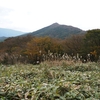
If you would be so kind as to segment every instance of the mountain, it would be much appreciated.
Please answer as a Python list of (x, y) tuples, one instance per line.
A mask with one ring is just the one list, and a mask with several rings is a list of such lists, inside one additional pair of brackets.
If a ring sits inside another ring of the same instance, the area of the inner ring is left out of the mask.
[(8, 38), (6, 37), (0, 37), (0, 42), (4, 41), (4, 40)]
[(25, 33), (24, 32), (13, 30), (12, 29), (0, 28), (0, 37), (12, 37), (20, 35)]
[(71, 35), (76, 34), (81, 34), (86, 32), (78, 28), (71, 26), (65, 25), (61, 25), (57, 23), (55, 23), (53, 24), (48, 26), (33, 32), (21, 35), (24, 36), (29, 35), (41, 37), (42, 36), (48, 36), (52, 37), (59, 38), (63, 39)]

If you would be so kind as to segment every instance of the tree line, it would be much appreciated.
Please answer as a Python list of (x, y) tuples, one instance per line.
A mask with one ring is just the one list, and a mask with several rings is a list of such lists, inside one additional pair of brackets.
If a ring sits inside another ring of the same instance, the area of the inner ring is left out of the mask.
[(5, 41), (1, 42), (0, 43), (0, 63), (7, 64), (14, 64), (19, 62), (22, 63), (30, 63), (35, 64), (38, 62), (36, 61), (41, 62), (45, 60), (59, 60), (64, 57), (69, 57), (73, 58), (76, 57), (75, 59), (77, 59), (77, 54), (78, 55), (80, 59), (87, 61), (87, 60), (92, 61), (98, 61), (100, 54), (100, 29), (92, 29), (94, 30), (89, 30), (84, 34), (73, 35), (69, 37), (67, 37), (63, 40), (56, 38), (52, 38), (47, 36), (43, 37), (34, 37), (30, 36), (22, 37), (15, 37), (7, 38)]

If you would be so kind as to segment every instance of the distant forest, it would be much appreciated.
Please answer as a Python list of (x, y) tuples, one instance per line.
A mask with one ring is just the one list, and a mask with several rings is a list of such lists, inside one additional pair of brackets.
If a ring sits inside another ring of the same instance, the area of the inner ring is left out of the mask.
[(48, 36), (40, 37), (31, 36), (31, 35), (15, 37), (7, 38), (5, 41), (1, 42), (0, 43), (0, 63), (5, 64), (25, 63), (29, 63), (36, 64), (38, 60), (40, 62), (41, 62), (45, 60), (49, 60), (51, 59), (56, 60), (60, 58), (61, 59), (63, 59), (63, 56), (68, 55), (66, 56), (76, 57), (77, 59), (77, 54), (80, 59), (83, 59), (87, 61), (88, 57), (90, 57), (90, 61), (94, 61), (97, 62), (99, 58), (100, 54), (100, 29), (93, 29), (88, 31), (84, 34), (82, 34), (72, 35), (64, 39), (61, 39), (49, 37)]

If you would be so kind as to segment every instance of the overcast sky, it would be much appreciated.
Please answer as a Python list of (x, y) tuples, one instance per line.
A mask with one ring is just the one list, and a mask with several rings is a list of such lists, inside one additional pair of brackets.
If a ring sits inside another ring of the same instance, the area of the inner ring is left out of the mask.
[(100, 28), (100, 0), (0, 0), (0, 28), (7, 28), (21, 31), (26, 32), (36, 31), (37, 30), (44, 27), (54, 23), (57, 22), (60, 24), (70, 25), (76, 27), (80, 28), (84, 30), (99, 28)]

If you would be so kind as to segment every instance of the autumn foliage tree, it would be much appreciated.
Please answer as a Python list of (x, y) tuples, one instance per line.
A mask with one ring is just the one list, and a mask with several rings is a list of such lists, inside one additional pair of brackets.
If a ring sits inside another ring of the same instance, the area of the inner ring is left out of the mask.
[(65, 47), (64, 45), (65, 51), (66, 52), (69, 54), (72, 54), (73, 52), (74, 55), (78, 53), (81, 53), (81, 51), (83, 44), (83, 40), (84, 36), (82, 35), (73, 35), (69, 37), (64, 40), (64, 43)]
[(39, 61), (37, 60), (41, 61), (42, 59), (42, 55), (44, 54), (48, 54), (48, 52), (56, 53), (60, 53), (63, 52), (62, 43), (61, 45), (61, 40), (50, 38), (52, 37), (34, 37), (31, 41), (27, 43), (27, 48), (25, 53), (29, 58), (30, 62), (33, 63), (35, 61)]
[[(15, 63), (15, 59), (19, 59), (21, 54), (22, 55), (24, 56), (24, 53), (27, 47), (26, 46), (27, 42), (28, 42), (34, 37), (30, 36), (25, 36), (27, 37), (12, 37), (8, 38), (4, 41), (0, 43), (0, 61), (3, 63), (7, 62), (5, 63), (8, 64), (8, 63), (11, 64)], [(23, 62), (25, 61), (20, 61)]]
[(62, 40), (60, 39), (48, 37), (49, 36), (43, 37), (35, 37), (31, 36), (19, 37), (13, 37), (9, 38), (2, 42), (0, 42), (0, 63), (13, 64), (14, 64), (14, 59), (20, 59), (20, 62), (34, 63), (33, 64), (39, 61), (39, 62), (44, 61), (43, 59), (43, 55), (48, 56), (51, 54), (52, 54), (53, 59), (54, 59), (60, 55), (61, 58), (64, 54), (72, 55), (73, 54), (74, 56), (78, 54), (77, 53), (81, 56), (86, 57), (88, 53), (89, 54), (93, 55), (90, 57), (92, 58), (91, 61), (97, 61), (100, 55), (100, 29), (96, 29), (94, 30), (90, 30), (85, 33), (86, 34), (80, 35), (73, 35)]
[(100, 54), (100, 29), (95, 29), (87, 31), (86, 35), (85, 33), (84, 44), (84, 51), (85, 53), (89, 53), (93, 55), (94, 55), (95, 59), (96, 60), (97, 60)]

